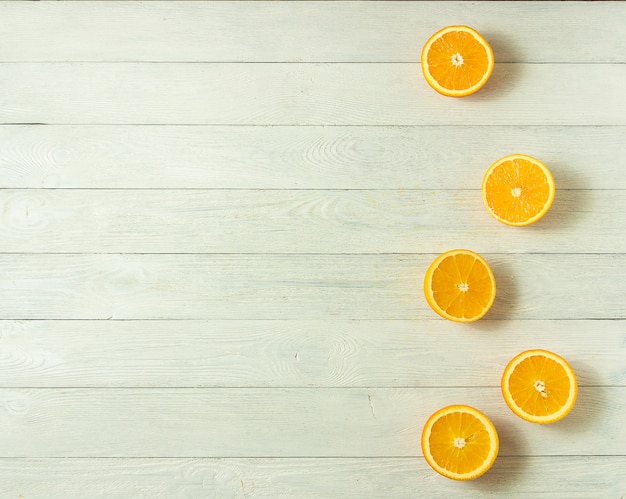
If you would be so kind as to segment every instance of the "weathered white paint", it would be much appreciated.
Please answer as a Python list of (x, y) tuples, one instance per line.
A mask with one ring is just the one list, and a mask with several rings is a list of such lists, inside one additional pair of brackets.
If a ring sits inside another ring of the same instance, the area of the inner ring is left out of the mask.
[(498, 62), (590, 62), (626, 62), (626, 35), (623, 28), (626, 6), (619, 2), (610, 2), (601, 8), (580, 1), (566, 8), (529, 2), (502, 3), (460, 2), (385, 2), (372, 3), (354, 1), (333, 3), (329, 2), (157, 2), (148, 4), (121, 1), (83, 2), (77, 4), (50, 2), (32, 4), (17, 2), (0, 2), (0, 16), (3, 20), (3, 43), (0, 61), (165, 61), (200, 62), (205, 61), (242, 62), (419, 62), (421, 48), (429, 36), (443, 26), (462, 22), (478, 29), (489, 39)]
[[(625, 4), (618, 2), (0, 2), (0, 368), (0, 496), (13, 498), (160, 497), (550, 497), (619, 498), (626, 494), (624, 472), (626, 385), (624, 326), (626, 267), (624, 245), (626, 170), (623, 148), (626, 127)], [(503, 445), (493, 470), (475, 483), (458, 484), (435, 475), (420, 456), (419, 437), (425, 417), (447, 403), (470, 403), (493, 417)], [(577, 407), (564, 421), (544, 428), (520, 421), (505, 406), (497, 384), (506, 361), (521, 350), (538, 347), (553, 350), (571, 361), (581, 385)], [(495, 159), (515, 151), (536, 155), (553, 170), (559, 191), (551, 213), (535, 226), (516, 231), (491, 221), (483, 209), (478, 190), (483, 172)], [(481, 251), (493, 266), (499, 295), (488, 317), (474, 325), (454, 325), (435, 316), (422, 299), (423, 271), (437, 252), (462, 246)], [(457, 100), (440, 97), (425, 84), (419, 70), (419, 51), (425, 39), (440, 26), (455, 23), (471, 24), (491, 41), (498, 63), (489, 85), (471, 98)]]
[[(452, 99), (440, 95), (426, 84), (418, 63), (373, 63), (303, 64), (141, 63), (108, 64), (94, 63), (0, 63), (0, 124), (31, 123), (62, 124), (157, 124), (270, 125), (626, 125), (626, 100), (622, 91), (626, 85), (626, 64), (547, 64), (507, 63), (497, 64), (489, 81), (482, 91), (465, 99)], [(453, 148), (452, 142), (441, 145)]]
[(446, 189), (450, 190), (476, 188), (489, 165), (505, 155), (520, 152), (538, 157), (552, 169), (558, 189), (626, 189), (626, 159), (623, 150), (626, 127), (499, 126), (495, 127), (469, 126), (366, 127), (360, 126), (332, 127), (218, 126), (20, 126), (0, 126), (0, 175), (2, 187), (22, 188), (253, 189)]
[[(307, 254), (145, 254), (0, 254), (0, 319), (370, 319), (431, 319), (437, 317), (426, 303), (423, 294), (423, 275), (436, 254), (327, 255)], [(626, 254), (484, 254), (494, 273), (497, 284), (497, 299), (482, 323), (488, 328), (488, 319), (626, 319), (624, 303), (626, 275)]]
[(562, 497), (586, 499), (604, 496), (619, 498), (626, 488), (626, 481), (623, 471), (626, 461), (623, 456), (586, 457), (582, 456), (537, 456), (507, 457), (499, 456), (490, 472), (473, 483), (457, 482), (433, 475), (431, 470), (422, 458), (380, 458), (206, 459), (0, 459), (0, 474), (12, 477), (10, 481), (0, 482), (0, 494), (9, 497), (41, 498), (62, 497), (67, 499), (148, 497), (153, 498), (183, 498), (212, 497), (317, 498), (334, 496), (366, 498), (394, 497), (411, 499), (417, 496), (447, 499), (451, 497), (510, 497), (534, 499), (538, 497)]
[(623, 455), (626, 436), (623, 415), (626, 410), (626, 387), (581, 387), (575, 408), (565, 419), (552, 426), (537, 425), (523, 421), (508, 409), (498, 386), (488, 387), (389, 388), (235, 388), (19, 389), (0, 389), (0, 457), (376, 457), (421, 456), (420, 437), (424, 422), (436, 409), (453, 404), (468, 404), (481, 409), (495, 423), (500, 439), (500, 456), (580, 455), (589, 456)]
[(530, 348), (543, 348), (557, 352), (570, 362), (582, 386), (626, 386), (626, 329), (624, 321), (568, 320), (493, 320), (469, 326), (436, 319), (418, 321), (352, 320), (307, 321), (303, 320), (203, 320), (149, 321), (85, 320), (0, 321), (0, 377), (3, 387), (334, 387), (419, 387), (498, 386), (505, 366), (517, 353)]
[(613, 253), (626, 251), (626, 240), (622, 233), (626, 223), (626, 190), (560, 190), (549, 215), (528, 229), (511, 228), (496, 221), (485, 210), (480, 189), (483, 171), (474, 174), (473, 190), (454, 191), (400, 190), (389, 191), (373, 190), (330, 191), (326, 190), (95, 190), (0, 190), (0, 210), (3, 224), (0, 228), (0, 252), (20, 252), (27, 248), (29, 252), (137, 253), (431, 253), (442, 248), (467, 247), (479, 252), (523, 253), (528, 252), (554, 253), (577, 252), (584, 238), (586, 252)]

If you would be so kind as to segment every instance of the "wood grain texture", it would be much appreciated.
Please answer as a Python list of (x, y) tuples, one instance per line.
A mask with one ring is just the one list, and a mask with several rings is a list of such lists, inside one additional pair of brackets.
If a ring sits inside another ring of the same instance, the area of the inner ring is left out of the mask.
[[(190, 497), (497, 497), (621, 499), (625, 494), (626, 329), (625, 163), (623, 149), (626, 126), (626, 2), (133, 2), (0, 2), (0, 498), (128, 497), (135, 499)], [(493, 419), (501, 437), (501, 453), (492, 471), (476, 482), (461, 484), (438, 477), (420, 457), (419, 438), (425, 419), (437, 409), (452, 402), (474, 405)], [(504, 405), (498, 384), (505, 362), (526, 348), (547, 348), (569, 359), (582, 385), (574, 412), (556, 425), (538, 426), (521, 421)], [(551, 213), (534, 227), (515, 231), (490, 220), (481, 204), (479, 187), (484, 171), (495, 159), (520, 151), (544, 160), (555, 174), (558, 191)], [(499, 293), (490, 315), (475, 325), (458, 325), (436, 317), (422, 298), (422, 277), (436, 253), (463, 246), (482, 252), (494, 269)], [(492, 43), (498, 64), (488, 85), (472, 98), (447, 100), (425, 85), (418, 54), (427, 36), (444, 25), (460, 23), (476, 26)]]
[(557, 425), (546, 426), (530, 424), (515, 416), (505, 404), (499, 387), (473, 387), (466, 388), (310, 388), (262, 388), (90, 389), (0, 389), (0, 433), (3, 443), (0, 453), (2, 457), (375, 457), (421, 456), (419, 441), (424, 422), (433, 412), (447, 405), (463, 403), (477, 407), (486, 413), (499, 431), (501, 456), (622, 455), (626, 429), (623, 424), (623, 414), (626, 409), (626, 387), (581, 387), (574, 410)]
[(626, 64), (497, 64), (485, 89), (467, 99), (452, 99), (441, 96), (426, 84), (418, 64), (373, 63), (319, 64), (218, 64), (135, 63), (119, 64), (73, 63), (0, 63), (0, 123), (95, 124), (376, 125), (626, 125), (626, 101), (622, 92), (626, 82)]
[(13, 477), (10, 481), (0, 482), (0, 494), (9, 497), (82, 499), (87, 495), (94, 498), (150, 497), (159, 499), (208, 497), (249, 498), (313, 498), (325, 497), (372, 498), (388, 497), (413, 499), (417, 495), (435, 498), (512, 496), (531, 499), (544, 496), (592, 499), (620, 498), (626, 491), (626, 479), (622, 471), (626, 465), (626, 458), (622, 456), (601, 456), (595, 457), (565, 456), (543, 457), (538, 456), (508, 457), (500, 456), (491, 471), (473, 483), (461, 483), (434, 476), (423, 458), (231, 459), (0, 459), (0, 475)]
[(622, 150), (626, 127), (566, 126), (459, 126), (369, 127), (355, 126), (333, 127), (217, 126), (20, 126), (0, 126), (0, 186), (7, 188), (113, 188), (296, 189), (464, 189), (477, 186), (489, 165), (504, 155), (521, 152), (538, 157), (551, 168), (559, 189), (626, 189), (626, 159)]
[[(0, 16), (4, 21), (1, 61), (133, 61), (316, 62), (413, 62), (419, 60), (421, 48), (429, 36), (443, 26), (462, 23), (472, 25), (488, 37), (498, 62), (626, 62), (626, 36), (623, 29), (626, 7), (618, 2), (599, 8), (593, 4), (577, 3), (558, 7), (524, 2), (487, 4), (466, 2), (366, 2), (151, 2), (148, 7), (140, 2), (73, 2), (29, 4), (10, 2), (0, 2)], [(557, 25), (559, 38), (567, 44), (553, 42)]]
[[(423, 274), (436, 255), (236, 255), (164, 254), (158, 255), (0, 254), (0, 319), (366, 319), (432, 319), (434, 314), (423, 298)], [(498, 297), (485, 319), (625, 319), (623, 303), (625, 297), (626, 255), (566, 254), (535, 254), (517, 255), (485, 254), (498, 282)], [(591, 301), (590, 296), (602, 297)]]
[(482, 172), (477, 172), (473, 183), (478, 189), (462, 191), (381, 190), (336, 191), (301, 190), (139, 190), (0, 190), (0, 252), (161, 253), (422, 253), (445, 248), (468, 247), (478, 252), (521, 253), (531, 252), (550, 253), (577, 252), (584, 238), (586, 253), (626, 253), (626, 239), (622, 234), (626, 216), (621, 210), (626, 204), (626, 190), (560, 190), (552, 209), (540, 222), (526, 229), (511, 228), (495, 221), (485, 209), (480, 188)]
[(623, 321), (527, 321), (493, 320), (478, 327), (463, 327), (442, 319), (418, 321), (279, 321), (80, 321), (0, 321), (0, 378), (2, 387), (345, 387), (445, 387), (498, 386), (505, 366), (517, 353), (530, 348), (544, 348), (563, 355), (574, 368), (581, 386), (626, 386), (626, 331)]

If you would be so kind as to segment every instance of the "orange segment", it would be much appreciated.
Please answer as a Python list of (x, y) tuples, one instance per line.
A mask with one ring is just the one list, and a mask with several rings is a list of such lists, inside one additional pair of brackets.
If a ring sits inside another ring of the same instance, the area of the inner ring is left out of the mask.
[(552, 205), (555, 195), (555, 185), (553, 177), (547, 167), (540, 160), (526, 155), (516, 154), (502, 158), (494, 163), (487, 171), (483, 179), (482, 190), (484, 204), (490, 214), (497, 220), (505, 224), (513, 226), (524, 226), (532, 224), (544, 216)]
[(457, 97), (469, 95), (477, 91), (487, 82), (494, 68), (494, 59), (492, 49), (486, 40), (475, 30), (466, 26), (449, 26), (439, 31), (430, 37), (423, 48), (421, 58), (422, 71), (426, 80), (432, 88), (443, 95)]
[(423, 455), (430, 466), (437, 472), (446, 477), (457, 480), (469, 480), (477, 478), (486, 472), (492, 465), (498, 455), (499, 441), (498, 436), (495, 428), (491, 421), (481, 412), (471, 407), (462, 405), (455, 405), (440, 409), (427, 420), (422, 433), (421, 443)]
[(577, 381), (574, 372), (569, 364), (561, 357), (551, 352), (544, 350), (529, 350), (517, 355), (506, 367), (501, 382), (503, 396), (507, 404), (515, 414), (528, 421), (543, 424), (555, 422), (565, 417), (571, 410), (575, 403), (577, 395)]
[(471, 322), (479, 319), (485, 315), (495, 300), (496, 288), (494, 276), (487, 262), (478, 254), (468, 250), (451, 250), (437, 257), (431, 264), (427, 270), (424, 281), (424, 291), (427, 302), (436, 313), (447, 319), (458, 322)]

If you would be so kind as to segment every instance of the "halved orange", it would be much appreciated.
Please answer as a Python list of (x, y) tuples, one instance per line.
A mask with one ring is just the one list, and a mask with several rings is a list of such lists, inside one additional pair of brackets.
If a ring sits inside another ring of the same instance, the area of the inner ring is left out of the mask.
[(546, 166), (536, 158), (527, 155), (513, 154), (502, 158), (495, 162), (487, 171), (484, 176), (482, 186), (483, 201), (489, 213), (497, 220), (505, 224), (513, 226), (524, 226), (532, 224), (544, 216), (552, 205), (555, 195), (555, 183), (552, 175)]
[(565, 417), (574, 407), (577, 396), (577, 382), (575, 374), (570, 365), (560, 356), (545, 350), (536, 349), (523, 352), (512, 359), (505, 368), (501, 382), (502, 392), (506, 403), (515, 414), (528, 421), (543, 424), (555, 422)]
[(427, 269), (424, 280), (424, 290), (426, 301), (436, 313), (445, 318), (457, 322), (473, 322), (483, 317), (488, 311), (494, 302), (496, 294), (496, 285), (494, 276), (489, 266), (482, 256), (469, 250), (458, 249), (449, 251), (438, 256)]
[(424, 76), (429, 85), (438, 92), (446, 96), (459, 97), (470, 95), (482, 88), (491, 75), (494, 68), (494, 59), (493, 52), (489, 44), (479, 32), (472, 28), (465, 26), (448, 26), (438, 31), (429, 38), (423, 48), (421, 56), (421, 65)]
[(421, 440), (422, 452), (428, 464), (437, 472), (445, 477), (457, 480), (469, 480), (477, 478), (485, 473), (493, 464), (497, 456), (499, 447), (499, 438), (495, 427), (486, 415), (478, 410), (466, 405), (453, 405), (438, 410), (428, 419), (423, 429)]

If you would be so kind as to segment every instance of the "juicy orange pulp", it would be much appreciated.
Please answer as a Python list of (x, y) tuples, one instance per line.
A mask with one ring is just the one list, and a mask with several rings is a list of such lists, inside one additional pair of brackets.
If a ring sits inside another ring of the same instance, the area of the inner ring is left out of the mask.
[(434, 470), (446, 477), (458, 480), (468, 480), (476, 478), (486, 472), (492, 465), (498, 453), (499, 442), (496, 430), (490, 420), (481, 412), (469, 406), (458, 405), (443, 408), (432, 415), (424, 426), (422, 437), (422, 449), (425, 459)]
[(508, 225), (517, 226), (523, 226), (528, 225), (540, 219), (549, 209), (554, 199), (555, 193), (555, 186), (553, 177), (545, 165), (535, 158), (525, 155), (516, 154), (502, 158), (492, 165), (485, 174), (482, 187), (484, 204), (491, 215), (499, 221)]
[(435, 33), (426, 43), (422, 52), (422, 69), (427, 82), (437, 91), (444, 95), (458, 97), (465, 96), (475, 92), (483, 86), (491, 75), (494, 65), (494, 59), (492, 49), (484, 38), (475, 30), (466, 26), (450, 26)]
[(577, 394), (577, 382), (574, 372), (569, 364), (562, 358), (554, 353), (543, 350), (531, 350), (522, 353), (514, 358), (506, 367), (502, 381), (502, 389), (505, 400), (509, 406), (517, 415), (530, 422), (543, 423), (550, 423), (558, 421), (567, 415), (574, 406)]
[(485, 315), (494, 302), (496, 289), (493, 274), (487, 263), (480, 255), (468, 250), (452, 250), (437, 257), (430, 266), (426, 273), (424, 284), (424, 290), (427, 302), (435, 312), (447, 319), (459, 322), (469, 322), (477, 320)]

